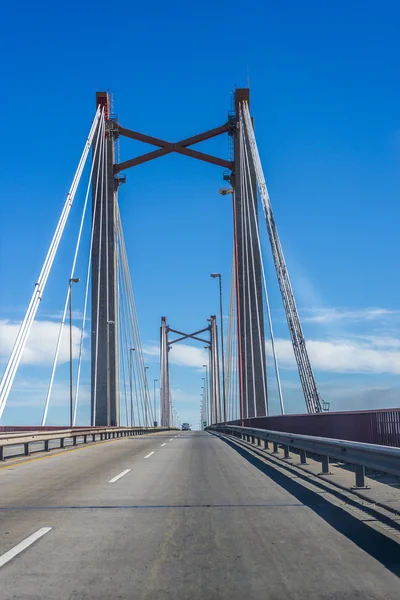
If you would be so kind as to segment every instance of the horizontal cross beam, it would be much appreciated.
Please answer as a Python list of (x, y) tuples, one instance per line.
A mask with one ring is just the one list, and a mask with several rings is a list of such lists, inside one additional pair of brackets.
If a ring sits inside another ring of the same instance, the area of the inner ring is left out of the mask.
[(191, 334), (187, 334), (171, 328), (168, 328), (168, 332), (172, 332), (177, 334), (183, 337), (168, 342), (169, 345), (176, 343), (188, 338), (194, 339), (203, 343), (210, 344), (209, 340), (205, 340), (196, 336), (199, 336), (197, 335), (210, 330), (210, 327), (205, 327), (207, 328), (202, 329)]
[(120, 135), (145, 143), (151, 144), (159, 147), (159, 149), (144, 154), (129, 160), (114, 165), (114, 170), (116, 174), (122, 171), (157, 158), (174, 152), (188, 156), (232, 170), (233, 168), (233, 162), (188, 148), (188, 146), (193, 145), (220, 135), (229, 131), (230, 127), (230, 123), (228, 122), (223, 125), (213, 129), (180, 141), (181, 142), (172, 143), (125, 128), (117, 124), (117, 130)]

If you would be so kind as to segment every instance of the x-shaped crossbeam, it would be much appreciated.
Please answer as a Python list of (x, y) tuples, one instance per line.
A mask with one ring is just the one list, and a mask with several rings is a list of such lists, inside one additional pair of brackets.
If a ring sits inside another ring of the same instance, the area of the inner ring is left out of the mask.
[(159, 147), (159, 149), (155, 150), (118, 164), (114, 164), (114, 172), (118, 173), (131, 167), (139, 165), (157, 158), (174, 152), (188, 156), (232, 170), (234, 163), (187, 147), (220, 135), (229, 131), (232, 125), (229, 121), (221, 126), (175, 143), (171, 143), (160, 139), (133, 131), (116, 124), (116, 130), (121, 135), (132, 139)]

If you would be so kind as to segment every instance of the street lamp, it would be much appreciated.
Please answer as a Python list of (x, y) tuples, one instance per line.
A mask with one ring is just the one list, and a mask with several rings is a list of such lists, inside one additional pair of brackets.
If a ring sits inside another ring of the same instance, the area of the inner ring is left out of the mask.
[(156, 410), (156, 382), (158, 382), (158, 379), (155, 379), (153, 380), (154, 384), (154, 427), (157, 427)]
[(203, 365), (203, 366), (206, 370), (205, 384), (206, 390), (206, 405), (207, 423), (211, 425), (211, 416), (209, 413), (209, 407), (210, 393), (208, 385), (208, 365)]
[[(130, 394), (130, 416), (131, 428), (133, 425), (133, 367), (132, 354), (135, 350), (135, 348), (131, 346), (129, 356), (130, 359), (129, 362), (129, 372)], [(135, 382), (135, 386), (136, 388), (136, 384)]]
[(116, 324), (114, 320), (107, 320), (107, 425), (111, 427), (111, 409), (110, 386), (110, 342), (109, 344), (110, 336), (110, 325)]
[(148, 427), (148, 401), (149, 397), (148, 380), (147, 372), (149, 368), (148, 366), (145, 366), (145, 392), (146, 390), (145, 399), (145, 419), (146, 427)]
[(73, 402), (72, 379), (72, 283), (77, 283), (81, 280), (78, 278), (69, 278), (69, 311), (70, 333), (70, 429), (73, 425)]
[(220, 303), (220, 316), (221, 338), (221, 343), (222, 365), (223, 392), (224, 421), (225, 422), (227, 421), (226, 408), (226, 404), (225, 381), (225, 372), (224, 349), (223, 324), (222, 294), (222, 277), (220, 273), (211, 273), (211, 278), (219, 278)]

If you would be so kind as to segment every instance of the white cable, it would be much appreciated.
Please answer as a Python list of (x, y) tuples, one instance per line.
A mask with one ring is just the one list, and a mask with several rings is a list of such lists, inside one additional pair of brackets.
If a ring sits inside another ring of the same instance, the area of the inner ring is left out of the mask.
[[(246, 413), (243, 418), (249, 418), (249, 408), (248, 385), (248, 368), (247, 345), (247, 321), (246, 298), (246, 290), (245, 281), (246, 275), (243, 268), (243, 313), (244, 335), (244, 349), (245, 365), (244, 372), (246, 396)], [(241, 228), (242, 250), (242, 264), (244, 267), (244, 209), (243, 205), (244, 187), (244, 180), (242, 176), (240, 177), (241, 189)], [(244, 162), (243, 157), (243, 149), (241, 143), (240, 148), (240, 172), (242, 175)], [(242, 366), (243, 364), (243, 354), (242, 356)]]
[[(98, 203), (98, 192), (100, 173), (99, 167), (97, 170), (94, 205), (91, 228), (91, 233), (87, 268), (84, 305), (82, 321), (78, 360), (77, 377), (74, 404), (73, 427), (76, 423), (77, 409), (79, 396), (80, 382), (84, 335), (86, 320), (88, 301), (90, 277), (92, 262), (92, 252), (94, 236), (94, 229)], [(104, 114), (100, 129), (99, 130), (101, 136), (101, 145), (99, 151), (99, 159), (98, 164), (101, 160), (102, 154), (104, 150), (105, 131)], [(94, 158), (92, 162), (92, 168), (94, 163)]]
[[(62, 319), (60, 325), (59, 333), (53, 362), (51, 375), (41, 425), (44, 426), (46, 422), (50, 398), (51, 396), (58, 359), (61, 342), (66, 316), (71, 289), (69, 284), (68, 284), (65, 304)], [(92, 180), (94, 162), (92, 162), (84, 203), (76, 245), (71, 270), (70, 275), (70, 279), (74, 277), (74, 273), (81, 241), (83, 226), (86, 214), (89, 193)], [(97, 135), (94, 152), (95, 157), (97, 153), (98, 142), (100, 137), (101, 122), (100, 122)]]
[(317, 388), (305, 345), (305, 341), (286, 266), (278, 234), (275, 226), (268, 192), (258, 151), (247, 103), (243, 103), (243, 110), (253, 163), (256, 173), (265, 218), (267, 223), (267, 227), (280, 288), (291, 335), (296, 359), (307, 406), (308, 412), (317, 412), (321, 410)]
[(30, 302), (23, 321), (21, 325), (8, 362), (0, 384), (0, 419), (4, 410), (12, 384), (14, 380), (36, 313), (44, 291), (53, 262), (72, 206), (75, 195), (86, 161), (100, 116), (100, 106), (98, 108), (82, 153), (81, 158), (54, 234), (40, 274), (35, 286)]
[[(263, 357), (265, 354), (265, 349), (262, 348), (262, 339), (260, 317), (260, 309), (258, 299), (255, 269), (255, 263), (253, 243), (253, 238), (250, 234), (250, 242), (252, 263), (253, 283), (253, 288), (255, 292), (257, 323), (260, 348), (260, 355), (262, 374), (264, 397), (265, 416), (268, 416), (268, 404), (266, 382), (266, 375)], [(245, 174), (248, 175), (248, 181), (250, 181), (251, 174), (244, 132), (243, 122), (241, 121), (242, 142), (244, 146), (245, 170)], [(255, 208), (257, 198), (254, 197), (252, 185), (250, 186), (252, 209), (253, 207), (253, 214), (254, 224), (257, 236), (259, 239), (259, 233), (258, 220)], [(250, 200), (247, 194), (246, 199), (247, 218), (249, 225), (251, 221), (250, 208)], [(259, 248), (260, 261), (262, 265), (261, 249)], [(253, 369), (254, 367), (254, 359), (253, 361)], [(255, 414), (258, 416), (256, 410)]]
[(243, 180), (244, 194), (242, 198), (243, 213), (242, 216), (244, 224), (244, 242), (246, 262), (246, 270), (247, 290), (248, 296), (249, 318), (250, 341), (251, 359), (253, 395), (253, 403), (254, 417), (257, 417), (256, 395), (254, 354), (253, 337), (253, 324), (252, 303), (250, 283), (250, 273), (249, 258), (248, 237), (250, 236), (249, 229), (249, 224), (247, 220), (246, 210), (248, 203), (248, 191), (249, 183), (244, 162), (244, 149), (245, 151), (243, 133), (241, 132), (242, 139), (241, 148), (243, 151), (243, 169), (241, 169), (241, 177)]
[[(277, 383), (281, 409), (282, 414), (285, 414), (283, 396), (282, 392), (280, 376), (277, 356), (276, 351), (274, 334), (271, 313), (270, 308), (268, 291), (266, 281), (264, 264), (262, 254), (260, 237), (259, 228), (257, 227), (256, 229), (259, 252), (261, 264), (261, 270), (263, 278), (264, 290), (266, 300), (268, 319), (271, 339), (274, 362)], [(248, 157), (247, 150), (245, 147), (245, 155), (247, 164), (249, 169), (249, 162)], [(254, 219), (256, 219), (255, 206), (253, 203), (253, 209)]]
[(103, 234), (102, 236), (103, 218), (104, 194), (103, 195), (104, 187), (104, 152), (103, 152), (101, 161), (99, 163), (99, 167), (101, 174), (101, 190), (100, 195), (101, 199), (100, 203), (99, 236), (98, 268), (97, 293), (96, 322), (95, 356), (95, 362), (94, 383), (92, 380), (93, 392), (93, 405), (92, 426), (96, 426), (97, 385), (98, 361), (99, 331), (100, 301), (101, 266), (101, 258), (102, 242)]
[(117, 205), (117, 221), (119, 225), (121, 244), (121, 250), (124, 275), (128, 300), (128, 307), (132, 325), (131, 329), (133, 336), (134, 346), (137, 350), (135, 354), (135, 358), (138, 372), (138, 381), (142, 396), (145, 408), (144, 412), (147, 417), (146, 424), (150, 415), (152, 418), (152, 408), (149, 399), (149, 391), (144, 362), (143, 351), (140, 333), (131, 280), (125, 242), (119, 210)]

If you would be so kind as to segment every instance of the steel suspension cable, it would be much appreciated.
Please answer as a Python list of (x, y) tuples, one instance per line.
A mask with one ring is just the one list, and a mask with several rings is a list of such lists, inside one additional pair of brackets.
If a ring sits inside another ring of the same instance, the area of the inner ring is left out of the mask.
[[(49, 404), (53, 387), (53, 385), (58, 359), (62, 336), (64, 328), (70, 295), (71, 289), (70, 284), (68, 284), (66, 298), (56, 346), (55, 355), (53, 361), (51, 376), (45, 403), (41, 426), (45, 426), (46, 422)], [(81, 240), (84, 222), (85, 220), (89, 194), (91, 188), (93, 172), (94, 162), (92, 162), (84, 202), (78, 235), (70, 273), (70, 280), (74, 277), (75, 268), (80, 247)], [(97, 155), (98, 143), (99, 142), (101, 129), (104, 124), (104, 117), (102, 112), (102, 116), (98, 126), (94, 152), (94, 157)]]
[[(262, 253), (260, 235), (258, 226), (256, 230), (257, 236), (257, 240), (261, 264), (261, 269), (263, 280), (263, 284), (266, 303), (269, 327), (270, 332), (275, 372), (282, 415), (285, 414), (283, 397), (277, 355), (276, 350), (274, 333), (272, 320), (270, 307), (268, 290), (266, 280), (264, 263)], [(245, 150), (245, 156), (247, 165), (249, 161), (247, 151), (247, 147)], [(255, 206), (253, 203), (253, 209), (254, 219), (256, 219)]]
[[(245, 281), (243, 281), (243, 311), (244, 333), (244, 348), (245, 364), (244, 373), (246, 396), (246, 413), (243, 418), (248, 418), (249, 414), (249, 404), (248, 389), (248, 365), (247, 342), (247, 321), (246, 298), (246, 288)], [(244, 251), (245, 244), (243, 243), (244, 237), (244, 208), (243, 203), (244, 193), (244, 178), (241, 176), (241, 214), (241, 228), (242, 250), (242, 264), (244, 264)], [(244, 161), (244, 154), (242, 144), (240, 146), (240, 172), (243, 173)], [(246, 275), (244, 277), (245, 280)]]
[(46, 286), (47, 282), (65, 227), (75, 196), (92, 142), (100, 116), (100, 107), (98, 107), (87, 139), (70, 189), (49, 248), (41, 271), (35, 284), (33, 293), (24, 318), (22, 322), (5, 370), (0, 383), (0, 419), (3, 413), (8, 397), (14, 379), (36, 314)]
[(322, 411), (321, 401), (308, 355), (306, 345), (289, 277), (273, 215), (269, 196), (258, 151), (247, 103), (243, 102), (243, 112), (253, 163), (256, 173), (265, 217), (275, 265), (293, 346), (308, 412), (313, 413)]
[[(102, 243), (103, 216), (104, 204), (104, 172), (105, 168), (104, 161), (104, 153), (103, 151), (102, 159), (99, 164), (99, 168), (101, 173), (100, 180), (101, 178), (100, 195), (100, 210), (99, 229), (100, 233), (98, 257), (97, 288), (96, 324), (95, 355), (95, 362), (94, 383), (92, 380), (93, 392), (93, 417), (92, 426), (96, 426), (96, 416), (97, 394), (98, 355), (99, 343), (99, 330), (100, 308), (101, 273), (101, 267), (102, 263), (101, 259)], [(108, 240), (105, 241), (108, 245)]]
[[(266, 368), (263, 360), (262, 359), (265, 351), (262, 347), (261, 322), (260, 321), (260, 311), (262, 307), (259, 306), (256, 281), (255, 266), (255, 260), (253, 244), (253, 237), (250, 235), (250, 241), (253, 283), (253, 288), (255, 291), (256, 309), (258, 334), (259, 340), (262, 374), (264, 398), (265, 415), (268, 415), (268, 400), (266, 384)], [(244, 133), (243, 121), (240, 119), (242, 142), (244, 149), (245, 171), (245, 177), (250, 183), (251, 172), (248, 157), (246, 141)], [(253, 212), (254, 227), (257, 235), (257, 239), (259, 239), (259, 229), (257, 216), (255, 208), (257, 199), (253, 194), (253, 188), (250, 184), (251, 201)], [(250, 226), (251, 221), (249, 196), (247, 194), (246, 199), (246, 219)], [(264, 268), (262, 260), (261, 248), (258, 246), (259, 250), (260, 260), (263, 269)], [(253, 360), (253, 372), (254, 370), (254, 358)]]
[[(84, 335), (86, 323), (90, 277), (92, 265), (92, 254), (94, 235), (94, 229), (98, 203), (98, 194), (100, 174), (100, 169), (97, 169), (95, 191), (95, 195), (92, 219), (90, 240), (88, 260), (86, 272), (85, 295), (82, 321), (79, 347), (76, 388), (75, 393), (73, 419), (73, 427), (76, 423), (77, 410), (79, 394), (83, 347)], [(102, 162), (102, 155), (104, 151), (105, 137), (105, 131), (104, 112), (103, 117), (99, 131), (100, 136), (101, 134), (101, 145), (99, 155), (99, 161)], [(92, 168), (93, 170), (94, 161), (95, 157), (93, 157)]]
[[(243, 214), (242, 216), (244, 224), (246, 267), (247, 290), (249, 302), (249, 319), (250, 339), (251, 361), (253, 392), (254, 416), (257, 417), (256, 393), (255, 378), (254, 347), (253, 349), (253, 317), (251, 295), (250, 278), (249, 249), (248, 238), (251, 237), (250, 232), (250, 223), (248, 223), (247, 214), (248, 213), (247, 208), (249, 201), (249, 187), (250, 183), (247, 174), (244, 158), (245, 142), (242, 131), (240, 132), (244, 142), (240, 144), (243, 151), (243, 167), (241, 170), (241, 177), (243, 178), (245, 194), (242, 198)], [(254, 290), (256, 293), (256, 288), (254, 285)]]

